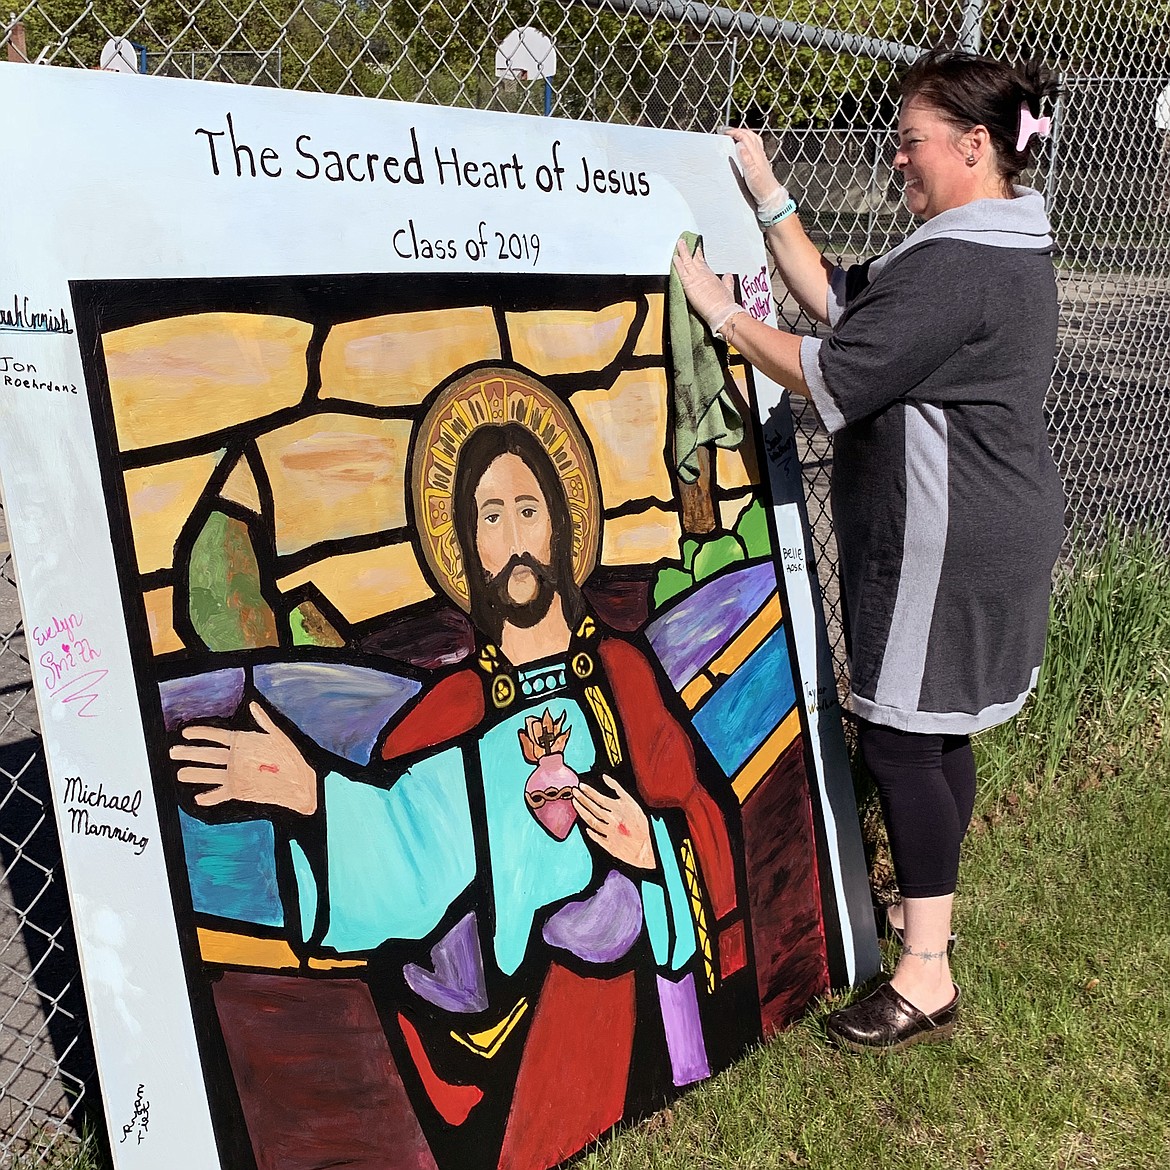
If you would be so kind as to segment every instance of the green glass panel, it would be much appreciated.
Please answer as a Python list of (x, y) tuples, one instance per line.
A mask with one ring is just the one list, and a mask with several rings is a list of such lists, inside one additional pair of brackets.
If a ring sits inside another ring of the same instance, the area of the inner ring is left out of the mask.
[(675, 596), (692, 586), (694, 582), (692, 575), (672, 566), (665, 566), (657, 575), (654, 586), (653, 595), (653, 604), (655, 609), (659, 608)]
[(223, 651), (279, 645), (275, 616), (261, 591), (260, 571), (248, 526), (241, 521), (214, 510), (208, 517), (193, 546), (189, 564), (189, 613), (197, 635), (210, 650)]
[(745, 559), (745, 550), (735, 535), (729, 533), (706, 542), (696, 553), (694, 561), (694, 578), (696, 582), (709, 578), (727, 566)]
[(737, 523), (735, 530), (745, 549), (749, 559), (771, 557), (773, 552), (768, 528), (766, 511), (762, 503), (756, 500), (742, 513)]
[(294, 645), (324, 646), (339, 647), (345, 645), (345, 640), (312, 601), (305, 601), (292, 610), (289, 616), (289, 621)]

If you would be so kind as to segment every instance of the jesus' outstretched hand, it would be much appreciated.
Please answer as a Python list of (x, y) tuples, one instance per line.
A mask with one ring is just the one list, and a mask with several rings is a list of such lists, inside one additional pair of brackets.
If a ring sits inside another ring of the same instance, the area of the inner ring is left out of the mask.
[(266, 709), (258, 702), (251, 702), (248, 708), (259, 729), (254, 731), (225, 729), (208, 725), (189, 725), (182, 730), (182, 740), (170, 748), (171, 759), (180, 765), (177, 775), (179, 783), (196, 789), (193, 799), (196, 805), (207, 808), (233, 801), (284, 808), (303, 815), (311, 815), (316, 811), (318, 799), (317, 773), (292, 740), (274, 721)]

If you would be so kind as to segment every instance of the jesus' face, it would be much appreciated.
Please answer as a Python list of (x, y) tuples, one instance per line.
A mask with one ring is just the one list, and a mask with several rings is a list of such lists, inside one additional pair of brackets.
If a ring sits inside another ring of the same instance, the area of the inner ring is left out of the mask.
[(520, 456), (509, 452), (498, 456), (487, 468), (474, 492), (476, 551), (489, 588), (503, 617), (514, 626), (525, 627), (537, 624), (548, 612), (558, 585), (551, 565), (553, 526), (549, 508), (536, 475)]

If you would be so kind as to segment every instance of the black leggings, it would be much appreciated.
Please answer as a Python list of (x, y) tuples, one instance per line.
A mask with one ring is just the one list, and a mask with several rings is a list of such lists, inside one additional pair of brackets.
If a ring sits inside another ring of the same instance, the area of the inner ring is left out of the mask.
[(863, 758), (875, 780), (888, 833), (895, 872), (902, 897), (922, 898), (952, 894), (956, 887), (960, 847), (973, 813), (976, 780), (974, 759), (969, 737), (905, 732), (862, 721), (859, 732)]

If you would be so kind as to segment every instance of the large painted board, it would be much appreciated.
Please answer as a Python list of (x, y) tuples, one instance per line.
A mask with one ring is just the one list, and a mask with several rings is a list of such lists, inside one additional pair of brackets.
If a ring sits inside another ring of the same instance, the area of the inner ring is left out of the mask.
[(123, 1167), (548, 1167), (723, 1067), (829, 987), (867, 977), (877, 965), (861, 848), (809, 561), (788, 407), (778, 388), (695, 331), (667, 276), (676, 239), (691, 230), (761, 318), (773, 313), (764, 254), (726, 139), (193, 83), (10, 66), (0, 71), (0, 140), (10, 181), (0, 185), (0, 467), (115, 1162)]

